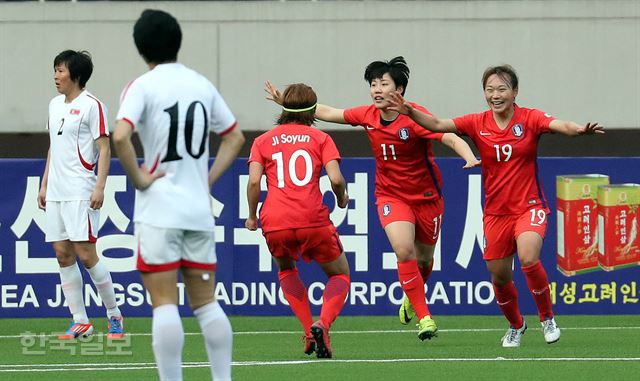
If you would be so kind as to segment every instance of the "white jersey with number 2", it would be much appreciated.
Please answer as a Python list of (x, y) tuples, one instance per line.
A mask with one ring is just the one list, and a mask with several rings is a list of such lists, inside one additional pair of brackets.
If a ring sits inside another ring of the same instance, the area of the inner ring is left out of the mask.
[(221, 136), (231, 131), (236, 125), (235, 118), (215, 87), (207, 78), (179, 63), (159, 64), (129, 84), (123, 91), (117, 120), (126, 120), (138, 132), (144, 151), (144, 162), (151, 172), (162, 171), (167, 175), (158, 179), (146, 190), (136, 192), (134, 221), (157, 227), (207, 231), (215, 227), (210, 202), (210, 190), (208, 184), (209, 132), (213, 131)]
[(90, 200), (91, 195), (95, 188), (96, 180), (95, 168), (99, 154), (99, 149), (95, 141), (98, 137), (110, 135), (106, 124), (106, 106), (85, 89), (69, 103), (65, 103), (65, 95), (58, 95), (50, 101), (47, 126), (50, 138), (50, 153), (46, 201), (67, 201)]

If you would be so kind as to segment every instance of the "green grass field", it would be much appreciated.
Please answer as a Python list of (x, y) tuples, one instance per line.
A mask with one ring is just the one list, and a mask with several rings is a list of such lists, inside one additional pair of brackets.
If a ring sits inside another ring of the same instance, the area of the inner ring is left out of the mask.
[[(439, 336), (431, 341), (419, 342), (413, 326), (401, 326), (394, 316), (370, 317), (340, 317), (332, 328), (331, 335), (334, 359), (321, 360), (303, 355), (298, 322), (292, 317), (231, 317), (234, 333), (233, 375), (235, 380), (291, 380), (295, 379), (334, 380), (489, 380), (514, 379), (567, 380), (637, 379), (640, 372), (640, 316), (559, 316), (557, 320), (563, 331), (561, 340), (552, 346), (545, 343), (536, 317), (528, 315), (529, 328), (519, 349), (503, 349), (499, 342), (506, 329), (504, 318), (495, 316), (438, 316)], [(50, 334), (65, 329), (69, 319), (2, 319), (0, 331), (0, 380), (150, 380), (157, 379), (151, 345), (150, 318), (126, 318), (126, 328), (131, 340), (121, 348), (109, 344), (102, 333), (105, 329), (94, 318), (97, 332), (91, 341), (66, 343), (64, 348)], [(185, 380), (205, 380), (210, 377), (206, 354), (196, 321), (188, 317), (184, 323), (187, 334), (183, 355)], [(20, 335), (28, 332), (50, 336), (26, 338)]]

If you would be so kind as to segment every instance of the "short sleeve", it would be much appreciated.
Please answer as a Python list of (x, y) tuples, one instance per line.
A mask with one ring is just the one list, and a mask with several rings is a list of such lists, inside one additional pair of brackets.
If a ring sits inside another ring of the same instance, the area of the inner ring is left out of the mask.
[(540, 110), (534, 109), (533, 108), (532, 113), (530, 120), (534, 123), (534, 126), (538, 134), (550, 133), (551, 131), (549, 127), (550, 123), (556, 118)]
[(329, 135), (325, 135), (325, 138), (321, 148), (322, 162), (323, 166), (327, 164), (330, 160), (336, 160), (340, 161), (341, 157), (339, 152), (335, 144), (335, 143)]
[(211, 109), (211, 121), (210, 126), (212, 131), (221, 136), (222, 136), (231, 131), (236, 125), (236, 120), (234, 116), (224, 100), (216, 88), (212, 85), (213, 93), (214, 91)]
[(366, 115), (368, 110), (370, 106), (361, 106), (353, 108), (345, 109), (343, 115), (346, 122), (354, 126), (359, 126), (364, 124), (366, 119)]
[(117, 114), (116, 120), (124, 120), (131, 124), (135, 128), (140, 124), (145, 108), (144, 90), (139, 81), (134, 81), (128, 84), (123, 91), (121, 97), (121, 101), (119, 110)]
[(473, 136), (475, 128), (476, 120), (476, 114), (468, 114), (463, 116), (457, 117), (453, 119), (454, 124), (459, 133), (464, 135)]
[(105, 105), (99, 100), (93, 96), (89, 95), (89, 97), (93, 103), (90, 108), (88, 118), (88, 122), (91, 133), (94, 140), (104, 136), (109, 136), (109, 133), (106, 121), (107, 119), (107, 110)]
[(247, 161), (247, 165), (248, 164), (252, 162), (260, 163), (264, 168), (266, 165), (265, 161), (260, 151), (259, 145), (260, 139), (255, 139), (253, 143), (250, 151), (250, 155)]

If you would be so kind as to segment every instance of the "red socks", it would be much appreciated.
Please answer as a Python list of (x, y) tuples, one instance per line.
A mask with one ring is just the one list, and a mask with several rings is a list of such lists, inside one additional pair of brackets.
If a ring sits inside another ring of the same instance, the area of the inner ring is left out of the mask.
[(345, 299), (350, 287), (350, 276), (343, 274), (330, 276), (323, 294), (323, 303), (320, 316), (320, 319), (328, 329), (336, 318), (344, 306)]
[(494, 284), (493, 286), (497, 302), (504, 315), (509, 322), (511, 326), (517, 329), (522, 327), (523, 323), (523, 319), (518, 306), (518, 292), (513, 282), (513, 280), (500, 288)]
[(278, 275), (282, 291), (292, 310), (300, 322), (306, 335), (310, 337), (310, 328), (313, 322), (309, 303), (307, 295), (307, 290), (299, 276), (298, 268), (295, 269), (280, 271)]
[(417, 264), (417, 260), (416, 259), (403, 262), (397, 262), (399, 281), (404, 292), (409, 299), (419, 320), (430, 314), (425, 298), (424, 287), (424, 282)]
[(534, 298), (538, 312), (540, 321), (543, 321), (547, 318), (551, 318), (555, 315), (553, 315), (551, 299), (550, 295), (548, 278), (545, 270), (540, 261), (535, 263), (535, 264), (521, 268), (524, 274), (529, 288)]
[[(304, 330), (306, 336), (310, 336), (310, 328), (313, 322), (310, 306), (307, 295), (307, 290), (299, 276), (298, 269), (283, 270), (278, 273), (280, 284), (285, 297), (294, 313), (300, 322)], [(323, 303), (320, 318), (328, 329), (336, 318), (344, 306), (345, 299), (350, 287), (350, 276), (342, 274), (331, 276), (327, 282), (323, 296)]]

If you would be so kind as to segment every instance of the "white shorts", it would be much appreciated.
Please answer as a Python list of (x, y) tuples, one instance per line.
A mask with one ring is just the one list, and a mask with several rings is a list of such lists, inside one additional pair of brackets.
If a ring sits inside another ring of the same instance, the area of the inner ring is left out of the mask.
[(69, 240), (76, 242), (90, 242), (95, 243), (98, 236), (98, 228), (100, 211), (89, 207), (91, 201), (85, 200), (79, 200), (75, 201), (46, 201), (46, 210), (45, 241), (49, 242)]
[(143, 223), (135, 223), (135, 234), (138, 246), (137, 270), (144, 272), (159, 272), (171, 270), (182, 267), (196, 268), (206, 270), (215, 271), (217, 261), (214, 235), (213, 231), (198, 231), (156, 227)]

